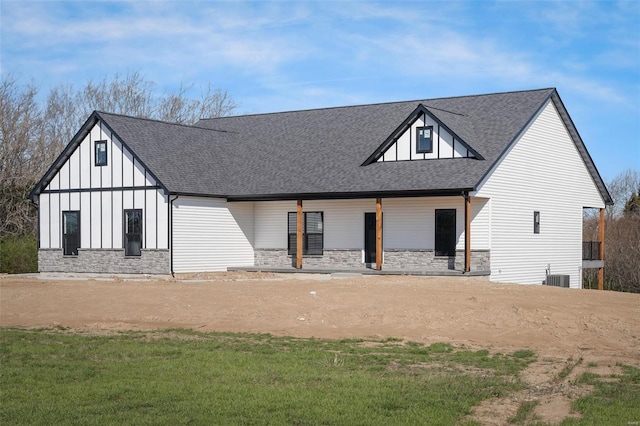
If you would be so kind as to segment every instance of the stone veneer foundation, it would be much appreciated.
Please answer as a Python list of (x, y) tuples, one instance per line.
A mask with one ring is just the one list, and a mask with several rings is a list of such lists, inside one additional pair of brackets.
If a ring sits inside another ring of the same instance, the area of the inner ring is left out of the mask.
[(63, 249), (38, 249), (38, 268), (40, 272), (100, 273), (160, 274), (170, 274), (170, 251), (165, 249), (141, 249), (141, 256), (125, 257), (123, 249), (88, 249), (78, 248), (78, 256), (63, 256)]
[[(447, 270), (464, 270), (464, 250), (456, 250), (456, 256), (435, 256), (434, 250), (385, 249), (383, 259), (383, 269), (394, 270), (430, 270), (434, 271)], [(322, 256), (303, 256), (303, 267), (336, 269), (351, 268), (361, 268), (365, 266), (362, 257), (362, 249), (325, 249)], [(283, 268), (295, 266), (295, 256), (288, 255), (286, 249), (256, 249), (254, 253), (255, 267), (279, 267)], [(490, 271), (490, 250), (473, 250), (471, 254), (471, 271)]]

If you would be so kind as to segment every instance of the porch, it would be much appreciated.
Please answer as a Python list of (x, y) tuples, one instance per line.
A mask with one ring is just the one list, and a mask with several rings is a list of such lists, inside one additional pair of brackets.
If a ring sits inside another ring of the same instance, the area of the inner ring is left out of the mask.
[(450, 269), (442, 270), (414, 269), (383, 269), (379, 270), (372, 268), (364, 267), (334, 268), (325, 268), (305, 266), (301, 268), (289, 267), (274, 267), (266, 266), (252, 267), (249, 266), (245, 267), (229, 267), (227, 271), (262, 272), (282, 273), (305, 274), (346, 274), (369, 275), (398, 275), (427, 276), (436, 277), (440, 276), (479, 277), (490, 277), (491, 270), (474, 270), (467, 272), (460, 270), (454, 270)]
[(604, 268), (605, 264), (602, 254), (603, 243), (600, 241), (583, 241), (582, 252), (582, 268), (585, 269), (600, 268)]

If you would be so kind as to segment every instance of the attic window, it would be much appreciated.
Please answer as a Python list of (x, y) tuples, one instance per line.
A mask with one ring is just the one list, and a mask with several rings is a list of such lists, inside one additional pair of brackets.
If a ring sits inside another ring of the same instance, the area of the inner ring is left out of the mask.
[(433, 153), (433, 140), (432, 136), (433, 132), (433, 126), (427, 126), (425, 127), (416, 127), (416, 139), (417, 143), (416, 148), (417, 153)]
[(95, 166), (107, 166), (107, 140), (102, 140), (100, 141), (95, 141)]

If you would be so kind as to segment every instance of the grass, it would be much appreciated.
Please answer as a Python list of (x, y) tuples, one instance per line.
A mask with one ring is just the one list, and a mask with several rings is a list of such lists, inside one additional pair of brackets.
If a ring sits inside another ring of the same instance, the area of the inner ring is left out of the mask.
[[(493, 354), (485, 350), (473, 351), (443, 343), (429, 345), (392, 339), (374, 341), (353, 339), (338, 341), (244, 334), (202, 333), (190, 330), (169, 330), (154, 332), (124, 332), (107, 335), (78, 334), (63, 327), (49, 329), (29, 330), (0, 328), (0, 425), (81, 424), (85, 425), (134, 424), (314, 425), (319, 424), (378, 425), (446, 424), (475, 425), (479, 423), (466, 417), (481, 401), (494, 397), (508, 397), (524, 387), (517, 377), (536, 357), (534, 352), (523, 350), (507, 354)], [(575, 401), (573, 407), (582, 417), (564, 419), (562, 426), (635, 424), (640, 421), (640, 369), (620, 364), (622, 373), (615, 377), (586, 372), (575, 380), (575, 384), (593, 386), (593, 392)], [(533, 413), (538, 401), (525, 401), (508, 422), (512, 424), (541, 424)], [(563, 376), (570, 374), (579, 360), (568, 364)]]
[(559, 380), (560, 379), (564, 379), (572, 373), (575, 367), (583, 362), (583, 359), (581, 358), (574, 362), (572, 358), (567, 359), (567, 364), (563, 369), (558, 375)]
[(23, 330), (1, 329), (0, 362), (0, 424), (226, 424), (348, 424), (359, 425), (394, 424), (453, 424), (462, 419), (480, 400), (503, 395), (521, 388), (516, 375), (534, 360), (534, 354), (525, 352), (493, 355), (486, 351), (471, 351), (445, 344), (423, 345), (390, 339), (375, 342), (356, 340), (333, 341), (240, 334), (205, 333), (183, 330), (169, 330), (161, 332), (128, 332), (103, 336), (76, 334), (60, 329)]
[(575, 401), (572, 407), (582, 415), (581, 419), (567, 419), (562, 422), (562, 426), (579, 425), (640, 425), (640, 369), (624, 365), (619, 365), (624, 372), (614, 381), (605, 381), (599, 380), (600, 376), (592, 373), (585, 373), (579, 378), (580, 383), (594, 385), (594, 391), (588, 395)]
[(538, 401), (524, 401), (519, 407), (514, 417), (510, 418), (508, 423), (515, 424), (524, 424), (528, 419), (533, 418), (533, 411), (538, 404)]

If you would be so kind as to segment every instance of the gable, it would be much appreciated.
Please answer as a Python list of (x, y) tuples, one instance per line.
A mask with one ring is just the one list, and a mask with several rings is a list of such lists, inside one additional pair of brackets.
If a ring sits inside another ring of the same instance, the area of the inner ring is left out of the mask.
[[(63, 151), (31, 193), (30, 198), (43, 193), (80, 192), (90, 191), (94, 189), (128, 189), (144, 187), (149, 188), (164, 188), (154, 175), (113, 131), (94, 113)], [(106, 149), (106, 154), (104, 158), (96, 159), (96, 142)], [(104, 160), (103, 164), (98, 160)]]
[[(366, 165), (376, 162), (385, 162), (466, 158), (482, 158), (479, 154), (425, 107), (421, 104), (411, 114), (382, 144), (362, 165)], [(420, 140), (426, 132), (426, 144), (421, 144)]]
[(568, 129), (553, 99), (549, 98), (522, 133), (509, 147), (480, 185), (476, 195), (489, 197), (497, 200), (508, 199), (513, 200), (514, 205), (521, 206), (530, 204), (539, 210), (541, 206), (572, 206), (601, 208), (606, 203), (580, 151)]

